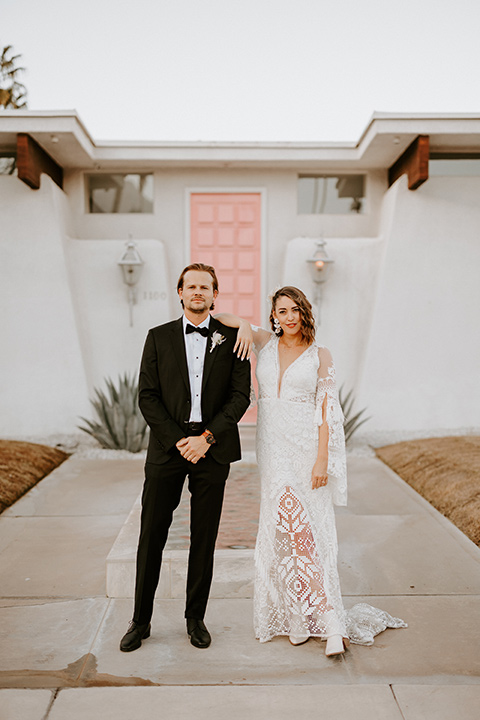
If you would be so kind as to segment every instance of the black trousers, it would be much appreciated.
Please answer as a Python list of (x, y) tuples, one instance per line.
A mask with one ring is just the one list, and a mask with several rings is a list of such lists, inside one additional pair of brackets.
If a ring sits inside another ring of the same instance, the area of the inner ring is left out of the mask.
[(185, 479), (188, 474), (191, 497), (190, 506), (190, 545), (187, 581), (185, 618), (204, 619), (213, 573), (214, 551), (222, 508), (225, 485), (230, 466), (217, 463), (208, 453), (194, 465), (183, 458), (179, 453), (166, 463), (161, 465), (145, 463), (145, 480), (142, 497), (141, 527), (137, 555), (134, 621), (141, 624), (149, 623), (153, 612), (154, 598), (159, 579), (162, 557), (174, 511), (179, 504)]

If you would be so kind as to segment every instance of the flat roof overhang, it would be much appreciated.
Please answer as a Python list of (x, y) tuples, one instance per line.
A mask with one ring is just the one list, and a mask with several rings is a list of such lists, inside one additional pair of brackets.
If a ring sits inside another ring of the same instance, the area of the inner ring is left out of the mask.
[(480, 152), (480, 114), (412, 114), (374, 113), (358, 142), (156, 142), (94, 141), (83, 124), (76, 111), (40, 111), (0, 110), (0, 152), (15, 151), (17, 133), (28, 133), (63, 169), (133, 171), (176, 168), (293, 169), (297, 171), (361, 171), (390, 168), (419, 135), (430, 136), (430, 152)]

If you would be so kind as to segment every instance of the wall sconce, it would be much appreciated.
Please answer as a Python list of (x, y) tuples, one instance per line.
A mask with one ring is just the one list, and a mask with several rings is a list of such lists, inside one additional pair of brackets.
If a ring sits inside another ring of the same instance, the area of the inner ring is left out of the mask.
[(127, 248), (118, 262), (122, 272), (124, 282), (128, 287), (128, 294), (127, 294), (129, 306), (130, 326), (133, 327), (133, 305), (137, 303), (137, 298), (135, 285), (137, 284), (143, 269), (144, 262), (136, 249), (136, 243), (130, 240), (127, 244)]
[(320, 312), (322, 296), (322, 291), (324, 283), (328, 280), (333, 269), (334, 260), (330, 259), (327, 254), (325, 248), (326, 243), (322, 238), (316, 241), (316, 248), (313, 257), (306, 260), (309, 266), (311, 276), (315, 284), (315, 296), (314, 301), (318, 309), (318, 321), (320, 325)]

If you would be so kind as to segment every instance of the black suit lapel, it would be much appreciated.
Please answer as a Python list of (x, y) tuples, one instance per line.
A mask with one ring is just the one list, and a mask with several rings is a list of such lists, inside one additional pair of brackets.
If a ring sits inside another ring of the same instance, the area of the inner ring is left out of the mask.
[(190, 387), (186, 354), (185, 342), (183, 328), (183, 322), (181, 317), (172, 327), (171, 334), (171, 339), (176, 361), (182, 377), (185, 383), (185, 385), (190, 396), (191, 392)]
[(222, 334), (220, 330), (221, 324), (211, 316), (209, 327), (209, 335), (207, 339), (206, 354), (205, 354), (202, 384), (202, 394), (204, 390), (210, 373), (215, 362), (218, 349), (218, 345), (211, 352), (212, 344), (212, 336), (216, 329), (221, 334)]

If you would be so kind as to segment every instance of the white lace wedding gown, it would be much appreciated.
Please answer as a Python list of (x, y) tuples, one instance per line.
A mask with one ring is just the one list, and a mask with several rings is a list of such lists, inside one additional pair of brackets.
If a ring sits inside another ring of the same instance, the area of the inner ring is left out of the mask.
[[(346, 462), (342, 412), (338, 399), (333, 362), (329, 350), (312, 344), (286, 369), (279, 388), (278, 337), (273, 336), (258, 353), (256, 372), (259, 386), (257, 432), (257, 456), (261, 479), (261, 508), (255, 555), (254, 621), (256, 637), (263, 643), (278, 635), (315, 636), (324, 638), (338, 633), (358, 644), (372, 644), (374, 635), (388, 627), (406, 627), (404, 622), (366, 604), (358, 604), (346, 613), (343, 606), (337, 567), (337, 540), (333, 504), (345, 505), (347, 500)], [(322, 408), (326, 397), (325, 418), (329, 429), (327, 486), (311, 490), (311, 472), (317, 456), (319, 427), (322, 423)]]

